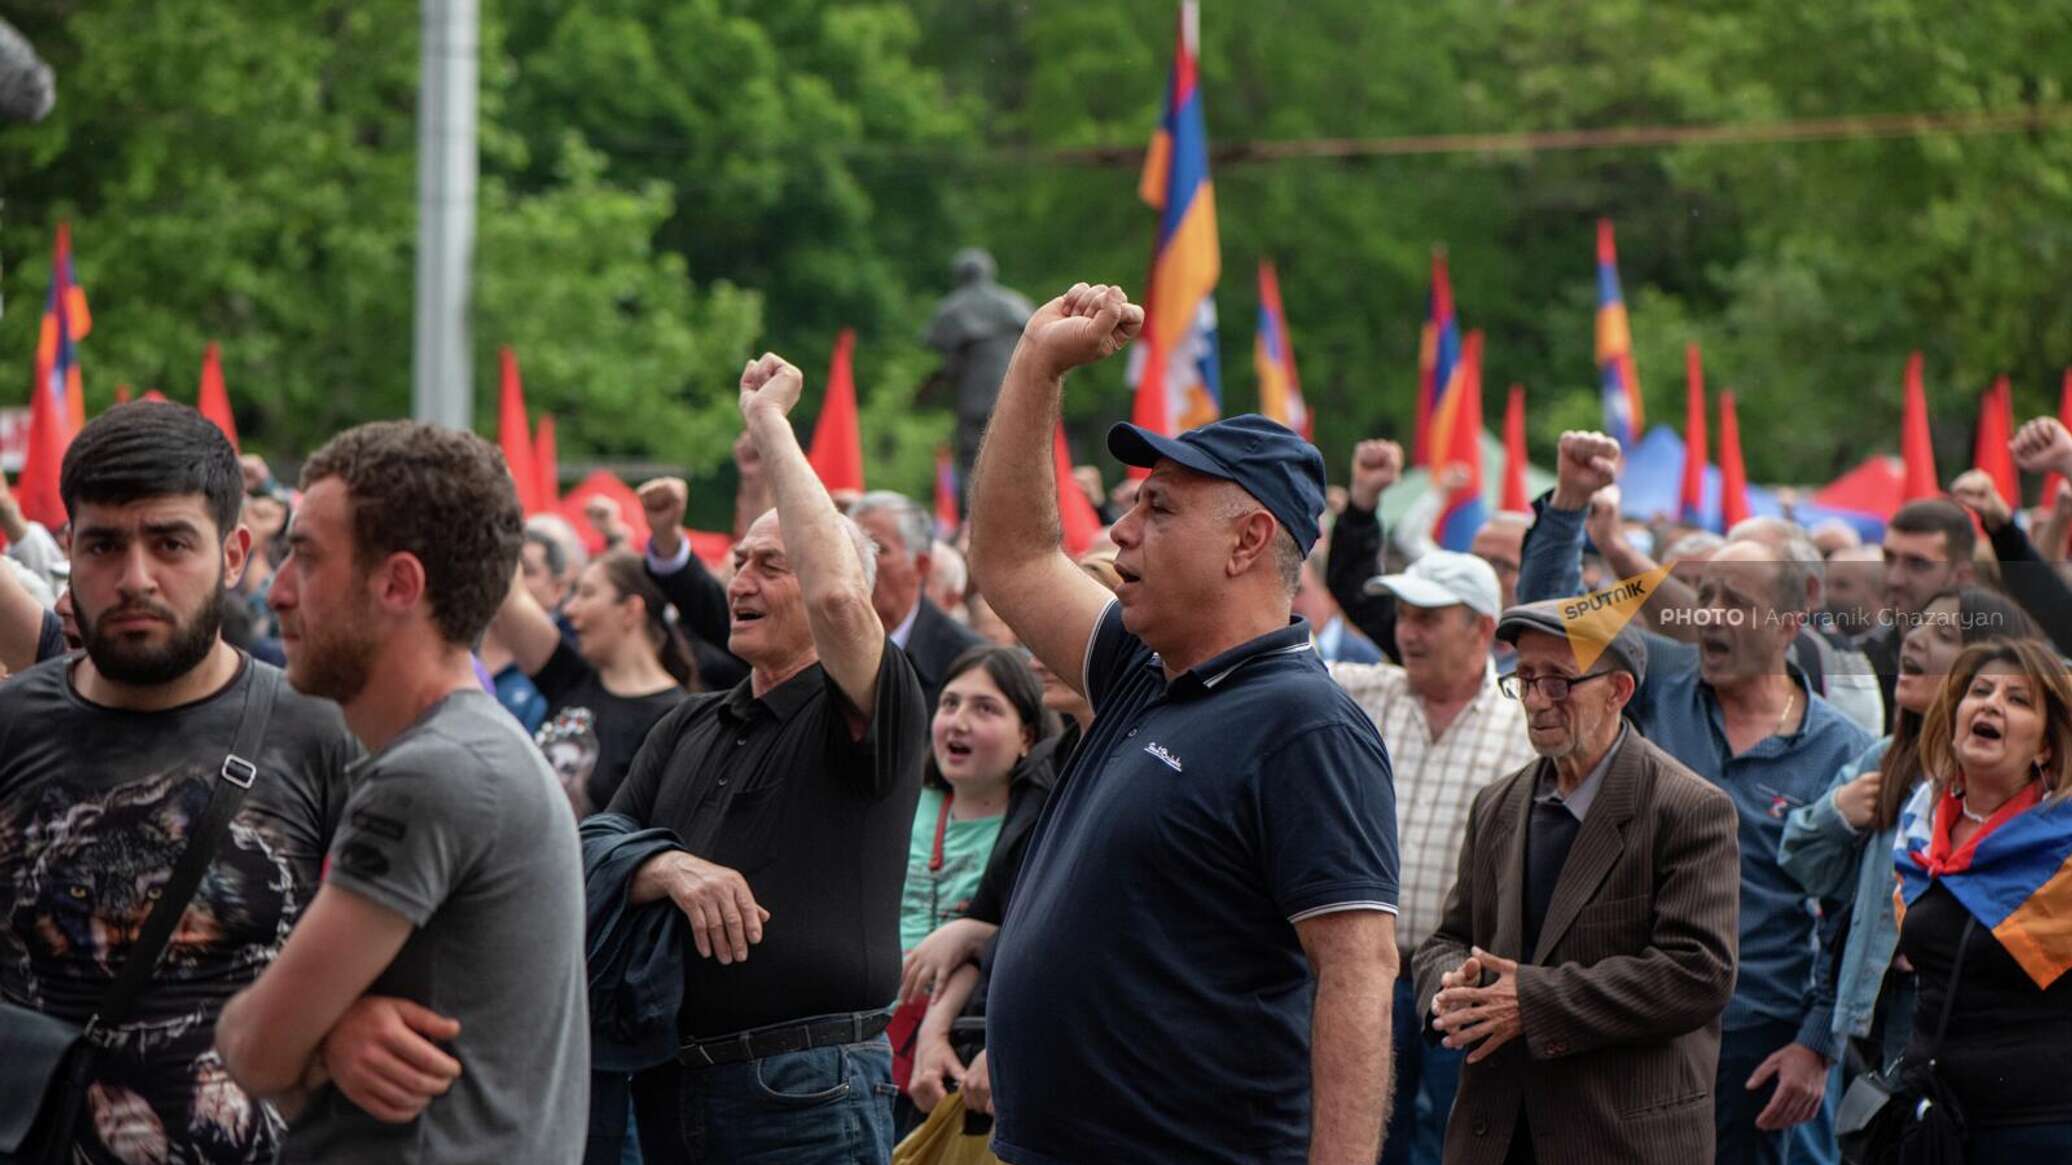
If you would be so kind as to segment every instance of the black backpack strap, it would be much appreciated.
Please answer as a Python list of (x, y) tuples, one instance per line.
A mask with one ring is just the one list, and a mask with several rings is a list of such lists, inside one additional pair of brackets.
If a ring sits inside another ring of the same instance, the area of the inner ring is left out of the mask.
[(1977, 925), (1977, 918), (1967, 909), (1966, 921), (1952, 964), (1951, 976), (1943, 1001), (1933, 1040), (1929, 1047), (1928, 1056), (1931, 1062), (1940, 1051), (1950, 1019), (1954, 1001), (1961, 983), (1963, 967), (1962, 960), (1971, 937)]
[(231, 751), (224, 757), (201, 823), (193, 831), (156, 906), (148, 917), (129, 956), (87, 1026), (87, 1033), (123, 1022), (141, 989), (153, 974), (177, 924), (187, 908), (258, 771), (255, 764), (282, 681), (281, 671), (254, 659), (247, 659), (248, 676), (241, 717)]

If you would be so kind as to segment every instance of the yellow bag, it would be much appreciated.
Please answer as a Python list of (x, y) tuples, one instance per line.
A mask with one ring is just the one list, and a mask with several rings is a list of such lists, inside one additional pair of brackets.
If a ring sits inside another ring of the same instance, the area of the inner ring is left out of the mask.
[(989, 1149), (989, 1138), (985, 1136), (968, 1136), (963, 1133), (965, 1108), (960, 1093), (950, 1092), (932, 1111), (925, 1122), (896, 1147), (892, 1159), (892, 1165), (1002, 1165)]

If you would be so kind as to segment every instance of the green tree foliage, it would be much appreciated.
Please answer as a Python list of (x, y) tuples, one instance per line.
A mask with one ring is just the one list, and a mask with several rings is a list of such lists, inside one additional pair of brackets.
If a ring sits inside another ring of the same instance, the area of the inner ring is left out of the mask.
[[(1173, 4), (1060, 5), (1011, 0), (487, 0), (483, 22), (481, 214), (474, 323), (481, 416), (491, 416), (496, 344), (518, 347), (532, 404), (558, 413), (564, 455), (657, 459), (699, 468), (723, 463), (739, 362), (766, 347), (808, 370), (807, 428), (836, 331), (858, 328), (857, 371), (874, 482), (926, 494), (931, 450), (949, 431), (939, 402), (916, 397), (935, 360), (916, 340), (958, 245), (990, 246), (1008, 283), (1041, 300), (1080, 278), (1142, 287), (1154, 217), (1135, 197), (1136, 165), (1060, 163), (1050, 150), (1141, 145), (1157, 118), (1173, 42)], [(1944, 472), (1966, 463), (1977, 396), (1995, 374), (2013, 375), (2019, 414), (2052, 410), (2072, 331), (2072, 129), (1786, 143), (1216, 162), (1226, 409), (1252, 408), (1253, 268), (1262, 255), (1277, 261), (1304, 381), (1334, 467), (1361, 435), (1407, 433), (1431, 248), (1447, 247), (1464, 324), (1488, 331), (1486, 403), (1493, 424), (1505, 384), (1528, 386), (1535, 446), (1598, 419), (1592, 341), (1594, 220), (1614, 218), (1650, 420), (1681, 424), (1683, 344), (1703, 343), (1710, 384), (1738, 390), (1753, 478), (1815, 482), (1896, 441), (1905, 353), (1925, 350)], [(90, 398), (104, 402), (118, 380), (189, 395), (203, 340), (218, 337), (246, 429), (263, 449), (294, 454), (346, 423), (408, 407), (417, 7), (403, 2), (26, 0), (14, 18), (60, 70), (60, 106), (49, 122), (0, 136), (8, 312), (0, 340), (27, 368), (53, 222), (70, 216), (97, 324), (85, 353)], [(1202, 78), (1211, 143), (1736, 123), (1858, 115), (1998, 111), (2066, 103), (2072, 8), (1995, 0), (1956, 20), (1921, 0), (1817, 6), (1775, 0), (1378, 5), (1361, 0), (1262, 0), (1203, 5)], [(1119, 361), (1074, 381), (1067, 419), (1081, 457), (1129, 406)]]

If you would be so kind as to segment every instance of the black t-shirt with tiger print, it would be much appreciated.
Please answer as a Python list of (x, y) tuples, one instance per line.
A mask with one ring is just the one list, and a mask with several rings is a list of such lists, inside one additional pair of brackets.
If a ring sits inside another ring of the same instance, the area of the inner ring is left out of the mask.
[[(158, 713), (131, 712), (90, 704), (72, 687), (70, 657), (51, 660), (0, 683), (0, 998), (83, 1025), (118, 972), (193, 828), (201, 821), (224, 757), (233, 744), (254, 662), (246, 658), (232, 682), (210, 698)], [(232, 1083), (212, 1049), (215, 1022), (230, 997), (258, 977), (316, 893), (323, 859), (347, 796), (346, 767), (359, 751), (335, 704), (299, 695), (283, 683), (257, 762), (260, 772), (129, 1020), (105, 1035), (72, 1161), (190, 1165), (272, 1161), (282, 1135), (280, 1119)]]

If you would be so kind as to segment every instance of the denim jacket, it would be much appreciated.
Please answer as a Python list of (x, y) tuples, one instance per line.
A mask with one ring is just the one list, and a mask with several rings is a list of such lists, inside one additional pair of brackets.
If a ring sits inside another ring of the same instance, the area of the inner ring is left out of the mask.
[(1787, 820), (1779, 852), (1781, 864), (1812, 896), (1839, 900), (1848, 894), (1853, 904), (1838, 975), (1833, 975), (1835, 953), (1831, 945), (1821, 953), (1819, 978), (1834, 990), (1833, 1029), (1838, 1040), (1869, 1035), (1885, 975), (1897, 948), (1899, 932), (1894, 903), (1895, 880), (1892, 856), (1896, 826), (1873, 834), (1854, 829), (1841, 816), (1835, 804), (1836, 791), (1861, 774), (1877, 767), (1891, 739), (1882, 739), (1838, 770), (1826, 792), (1814, 803), (1793, 811)]

